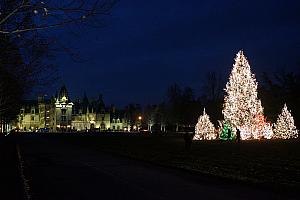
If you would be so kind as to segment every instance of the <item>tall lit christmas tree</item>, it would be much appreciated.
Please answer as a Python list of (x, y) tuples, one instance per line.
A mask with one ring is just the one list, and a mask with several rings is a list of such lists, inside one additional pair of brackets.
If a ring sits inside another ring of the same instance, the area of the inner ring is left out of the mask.
[(226, 94), (225, 94), (223, 111), (224, 120), (230, 124), (231, 130), (235, 135), (237, 127), (240, 131), (242, 140), (249, 139), (258, 139), (262, 137), (262, 131), (260, 131), (260, 126), (258, 121), (257, 116), (263, 115), (263, 109), (260, 101), (257, 96), (257, 83), (255, 77), (251, 72), (250, 66), (246, 58), (243, 53), (243, 51), (239, 51), (235, 58), (235, 62), (225, 89)]
[(206, 113), (204, 108), (203, 113), (204, 114), (200, 116), (197, 123), (195, 127), (195, 135), (193, 139), (194, 140), (211, 140), (216, 139), (215, 127), (214, 126), (211, 122), (208, 115)]
[(278, 117), (276, 124), (274, 126), (274, 138), (280, 138), (284, 139), (297, 138), (298, 136), (298, 131), (295, 125), (294, 124), (294, 120), (292, 116), (290, 111), (287, 108), (286, 104), (284, 104), (284, 106), (282, 110), (282, 112)]

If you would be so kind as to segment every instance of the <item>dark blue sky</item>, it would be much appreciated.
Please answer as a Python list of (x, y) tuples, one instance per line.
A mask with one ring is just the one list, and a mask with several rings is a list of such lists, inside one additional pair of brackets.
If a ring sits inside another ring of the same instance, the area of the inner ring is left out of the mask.
[(85, 90), (89, 97), (95, 96), (99, 93), (103, 93), (105, 102), (109, 104), (113, 103), (121, 106), (131, 103), (156, 103), (162, 100), (167, 87), (175, 82), (183, 86), (191, 86), (198, 95), (201, 90), (201, 86), (206, 73), (212, 71), (223, 73), (226, 81), (237, 50), (243, 49), (249, 60), (253, 71), (257, 76), (264, 71), (273, 72), (281, 68), (286, 67), (292, 70), (300, 63), (300, 2), (287, 0), (278, 1), (274, 0), (254, 0), (250, 1), (232, 0), (221, 1), (215, 0), (191, 0), (187, 1), (179, 0), (153, 0), (149, 1), (133, 0), (121, 0), (114, 9), (109, 17), (105, 20), (106, 26), (100, 29), (90, 29), (80, 30), (80, 37), (65, 33), (61, 37), (65, 43), (79, 52), (84, 61), (74, 62), (68, 55), (60, 56), (56, 61), (62, 78), (59, 84), (65, 83), (72, 97), (82, 96)]

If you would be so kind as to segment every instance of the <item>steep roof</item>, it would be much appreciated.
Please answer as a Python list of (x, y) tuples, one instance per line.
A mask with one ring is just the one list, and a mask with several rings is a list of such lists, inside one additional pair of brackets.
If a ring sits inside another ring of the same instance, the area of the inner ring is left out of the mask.
[(62, 86), (59, 93), (58, 98), (60, 100), (64, 97), (65, 97), (69, 100), (67, 101), (70, 101), (69, 95), (67, 89), (65, 85), (63, 86)]

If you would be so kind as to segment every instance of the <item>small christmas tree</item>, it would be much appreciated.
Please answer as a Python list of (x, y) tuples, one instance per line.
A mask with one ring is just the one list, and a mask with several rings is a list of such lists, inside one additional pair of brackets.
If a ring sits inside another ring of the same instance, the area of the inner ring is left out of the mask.
[(264, 125), (262, 132), (263, 136), (263, 138), (268, 139), (272, 139), (272, 138), (274, 134), (272, 128), (272, 124), (270, 122), (266, 122)]
[(267, 139), (271, 139), (273, 136), (272, 124), (271, 123), (266, 121), (266, 119), (264, 115), (257, 115), (255, 118), (255, 125), (257, 126), (253, 126), (253, 139), (259, 139), (263, 138)]
[(198, 122), (195, 127), (195, 135), (193, 139), (194, 140), (211, 140), (216, 139), (216, 135), (214, 126), (211, 122), (208, 115), (206, 113), (204, 108), (203, 115), (202, 115), (199, 117)]
[(294, 124), (294, 120), (292, 116), (290, 110), (289, 112), (285, 103), (284, 106), (282, 110), (282, 112), (278, 117), (276, 124), (274, 126), (274, 138), (288, 139), (293, 138), (297, 138), (298, 136), (298, 131), (295, 125)]
[(234, 135), (231, 127), (230, 124), (225, 122), (223, 125), (221, 123), (221, 128), (220, 139), (223, 140), (234, 140), (235, 138), (235, 136)]

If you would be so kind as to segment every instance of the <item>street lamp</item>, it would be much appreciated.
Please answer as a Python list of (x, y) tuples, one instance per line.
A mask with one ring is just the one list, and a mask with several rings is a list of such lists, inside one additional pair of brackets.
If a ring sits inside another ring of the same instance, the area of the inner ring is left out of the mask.
[(139, 120), (138, 131), (140, 131), (141, 125), (142, 116), (139, 116), (138, 119)]

